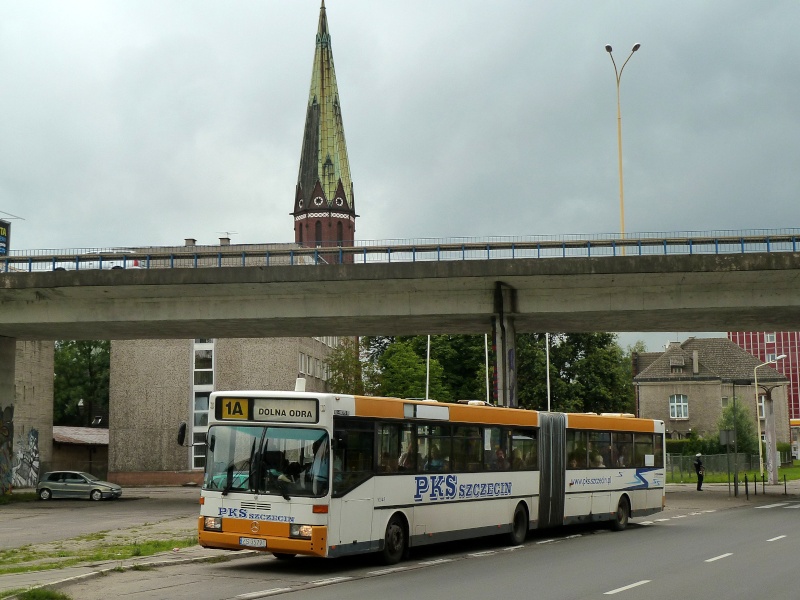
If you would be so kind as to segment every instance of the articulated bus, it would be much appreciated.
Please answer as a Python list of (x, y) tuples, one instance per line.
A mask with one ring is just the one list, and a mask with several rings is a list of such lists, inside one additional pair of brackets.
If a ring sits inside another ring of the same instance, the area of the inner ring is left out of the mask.
[(791, 446), (792, 458), (796, 460), (800, 459), (800, 418), (790, 419), (790, 432)]
[(486, 535), (505, 534), (511, 543), (521, 545), (530, 529), (607, 520), (615, 530), (624, 529), (629, 519), (663, 511), (665, 501), (664, 422), (623, 415), (565, 414), (490, 406), (482, 402), (454, 403), (321, 393), (270, 391), (219, 391), (211, 394), (205, 472), (200, 501), (199, 544), (205, 547), (235, 550), (258, 548), (284, 560), (299, 555), (331, 557), (370, 552), (381, 552), (383, 561), (391, 565), (403, 559), (413, 547)]

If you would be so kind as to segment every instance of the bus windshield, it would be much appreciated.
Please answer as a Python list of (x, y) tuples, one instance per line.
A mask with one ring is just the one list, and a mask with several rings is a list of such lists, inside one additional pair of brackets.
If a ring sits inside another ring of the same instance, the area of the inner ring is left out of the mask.
[(288, 498), (295, 496), (317, 497), (327, 495), (328, 489), (330, 463), (329, 438), (324, 430), (308, 428), (218, 425), (209, 428), (205, 476), (203, 485), (204, 489), (221, 491), (224, 495), (230, 492), (247, 492), (261, 494), (275, 494)]

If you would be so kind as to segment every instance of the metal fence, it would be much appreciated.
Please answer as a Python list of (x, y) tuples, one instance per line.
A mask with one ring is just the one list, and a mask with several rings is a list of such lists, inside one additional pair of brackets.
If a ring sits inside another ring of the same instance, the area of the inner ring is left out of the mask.
[(429, 238), (356, 241), (352, 247), (344, 247), (333, 244), (311, 248), (301, 247), (294, 243), (215, 246), (197, 246), (12, 250), (0, 263), (0, 271), (15, 272), (116, 268), (191, 268), (232, 266), (321, 265), (336, 263), (368, 264), (373, 263), (480, 260), (530, 258), (539, 259), (577, 257), (768, 253), (797, 252), (800, 241), (800, 228), (782, 229), (726, 230), (702, 232), (650, 232), (622, 234), (573, 234), (557, 236), (496, 236), (484, 238)]
[[(744, 473), (758, 473), (760, 469), (760, 461), (758, 453), (753, 455), (741, 453), (737, 454), (731, 453), (730, 454), (702, 455), (701, 457), (706, 473), (733, 473), (737, 467), (742, 479)], [(666, 468), (673, 482), (685, 482), (696, 481), (696, 476), (693, 464), (694, 456), (674, 454), (667, 454)], [(782, 465), (793, 463), (790, 454), (781, 452), (780, 456)]]

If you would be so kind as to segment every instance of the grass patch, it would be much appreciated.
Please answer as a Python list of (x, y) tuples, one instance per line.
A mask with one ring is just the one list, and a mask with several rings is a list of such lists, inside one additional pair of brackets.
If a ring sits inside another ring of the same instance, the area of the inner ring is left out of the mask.
[(73, 600), (70, 596), (64, 594), (53, 590), (43, 589), (36, 589), (25, 591), (17, 590), (10, 590), (1, 594), (3, 594), (0, 598), (6, 598), (11, 596), (15, 596), (20, 600)]
[(117, 561), (140, 556), (149, 556), (177, 548), (183, 548), (197, 545), (197, 538), (194, 536), (186, 538), (141, 541), (129, 544), (102, 544), (82, 548), (80, 544), (76, 544), (74, 549), (60, 548), (56, 556), (52, 550), (44, 548), (39, 550), (28, 547), (0, 553), (0, 575), (4, 574), (53, 569), (68, 567), (84, 563), (97, 563), (111, 561)]

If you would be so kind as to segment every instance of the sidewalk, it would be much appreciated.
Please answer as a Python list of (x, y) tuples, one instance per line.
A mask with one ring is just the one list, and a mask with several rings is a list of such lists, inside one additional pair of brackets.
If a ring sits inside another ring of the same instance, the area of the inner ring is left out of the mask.
[[(253, 556), (258, 551), (247, 551), (233, 552), (222, 550), (206, 549), (199, 546), (192, 546), (150, 556), (93, 563), (67, 568), (2, 575), (0, 579), (0, 595), (10, 590), (44, 587), (55, 589), (66, 583), (103, 575), (110, 572), (148, 566), (156, 567), (222, 559), (235, 559)], [(766, 485), (763, 493), (760, 484), (756, 496), (751, 485), (748, 501), (742, 484), (738, 498), (733, 495), (733, 485), (729, 491), (727, 484), (704, 484), (703, 491), (697, 492), (695, 483), (667, 484), (666, 511), (726, 509), (785, 501), (800, 501), (800, 481), (787, 482), (785, 495), (783, 483), (777, 486)], [(185, 488), (155, 488), (151, 489), (131, 490), (131, 494), (154, 495), (178, 497), (187, 493)], [(165, 523), (163, 527), (170, 527), (169, 523)]]

